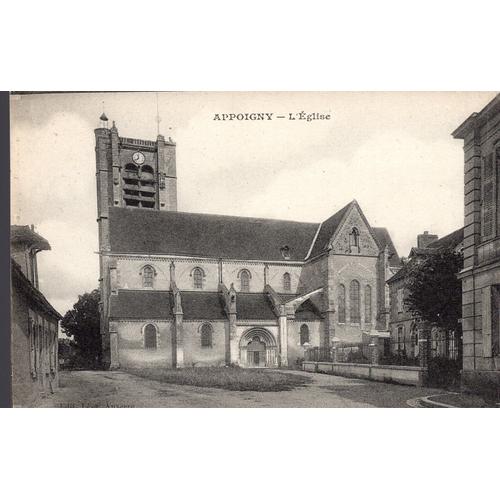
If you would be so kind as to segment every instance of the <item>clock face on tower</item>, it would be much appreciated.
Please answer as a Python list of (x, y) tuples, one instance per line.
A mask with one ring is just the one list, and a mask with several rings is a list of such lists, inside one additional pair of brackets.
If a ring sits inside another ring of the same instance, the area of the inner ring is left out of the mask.
[(141, 165), (144, 163), (145, 159), (143, 152), (137, 151), (133, 153), (132, 158), (135, 164), (136, 163), (137, 165)]

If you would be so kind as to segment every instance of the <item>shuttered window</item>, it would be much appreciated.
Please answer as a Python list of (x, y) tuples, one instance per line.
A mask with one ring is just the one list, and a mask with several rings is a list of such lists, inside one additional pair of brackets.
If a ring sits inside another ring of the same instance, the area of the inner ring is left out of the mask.
[(497, 229), (496, 234), (500, 236), (500, 191), (499, 187), (500, 179), (500, 147), (497, 147), (495, 153), (495, 168), (494, 168), (496, 176), (496, 221)]
[(483, 156), (482, 189), (482, 208), (481, 212), (482, 216), (482, 236), (484, 241), (495, 236), (495, 229), (496, 223), (495, 219), (496, 211), (495, 203), (496, 193), (496, 175), (493, 162), (493, 153), (491, 153), (484, 157)]

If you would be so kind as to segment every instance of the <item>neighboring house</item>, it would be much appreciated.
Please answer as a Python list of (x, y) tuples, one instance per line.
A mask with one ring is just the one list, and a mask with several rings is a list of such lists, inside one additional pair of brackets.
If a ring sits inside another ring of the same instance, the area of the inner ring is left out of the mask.
[(500, 135), (500, 93), (483, 110), (473, 114), (452, 133), (453, 137), (464, 140), (465, 192), (464, 268), (460, 276), (462, 280), (463, 332), (463, 383), (472, 387), (485, 386), (500, 388)]
[(28, 226), (11, 226), (11, 303), (12, 313), (11, 330), (12, 382), (13, 404), (17, 406), (30, 406), (42, 395), (53, 391), (58, 385), (58, 323), (61, 317), (38, 289), (38, 277), (37, 252), (50, 249), (49, 243)]
[(353, 201), (322, 223), (308, 223), (280, 220), (177, 212), (176, 144), (160, 135), (156, 141), (120, 137), (115, 124), (108, 130), (106, 117), (102, 115), (102, 126), (95, 130), (100, 262), (101, 328), (105, 365), (112, 368), (144, 365), (179, 366), (236, 364), (244, 366), (284, 366), (304, 356), (304, 350), (310, 346), (329, 348), (333, 341), (362, 342), (387, 330), (389, 305), (385, 282), (399, 265), (399, 259), (387, 229), (370, 226), (357, 202)]
[[(441, 249), (445, 249), (457, 252), (462, 252), (464, 230), (462, 228), (440, 239), (435, 235), (431, 235), (427, 232), (417, 237), (417, 247), (412, 248), (408, 258), (399, 271), (387, 281), (390, 291), (390, 345), (386, 342), (385, 355), (394, 355), (409, 360), (418, 358), (420, 354), (419, 331), (421, 326), (405, 304), (405, 300), (408, 296), (407, 280), (409, 267), (412, 263), (421, 261), (431, 254)], [(459, 339), (433, 327), (431, 334), (430, 356), (442, 356), (457, 359), (460, 354), (460, 348)]]

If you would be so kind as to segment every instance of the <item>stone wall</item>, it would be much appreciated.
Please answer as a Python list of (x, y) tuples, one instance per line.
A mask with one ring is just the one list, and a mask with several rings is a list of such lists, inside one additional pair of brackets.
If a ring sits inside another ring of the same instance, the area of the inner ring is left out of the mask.
[[(498, 335), (498, 318), (500, 306), (496, 292), (496, 286), (500, 285), (500, 182), (498, 170), (500, 165), (500, 101), (498, 96), (484, 110), (470, 118), (454, 132), (454, 137), (464, 139), (464, 268), (461, 274), (462, 284), (463, 373), (463, 380), (466, 385), (475, 386), (475, 380), (495, 379), (500, 386), (500, 354), (492, 347), (494, 338)], [(491, 194), (491, 201), (486, 203), (485, 195), (487, 184)], [(485, 175), (486, 164), (490, 161), (491, 178)]]
[[(225, 346), (226, 336), (228, 333), (229, 325), (229, 321), (183, 321), (184, 366), (188, 367), (193, 366), (225, 366)], [(209, 323), (212, 328), (212, 347), (202, 347), (201, 342), (201, 328), (204, 323)]]
[[(12, 296), (11, 347), (12, 373), (12, 393), (14, 406), (32, 406), (40, 397), (53, 391), (58, 388), (58, 356), (57, 333), (57, 321), (37, 311), (24, 294), (21, 293), (13, 286)], [(31, 328), (34, 333), (34, 350), (32, 351), (29, 333)]]
[[(194, 291), (193, 270), (198, 267), (203, 270), (203, 291), (217, 291), (219, 282), (219, 262), (214, 259), (190, 259), (159, 257), (144, 258), (140, 257), (116, 256), (116, 288), (142, 289), (142, 270), (145, 265), (150, 265), (155, 269), (154, 289), (161, 290), (170, 290), (170, 265), (173, 260), (175, 264), (175, 277), (177, 287), (181, 290)], [(251, 273), (250, 286), (250, 292), (264, 292), (264, 283), (265, 263), (240, 261), (242, 262), (222, 261), (222, 281), (229, 287), (233, 282), (236, 290), (240, 291), (240, 283), (239, 274), (241, 270), (246, 269)], [(267, 264), (267, 281), (278, 293), (297, 293), (302, 265)], [(283, 284), (283, 273), (289, 273), (291, 278), (291, 291), (285, 291)]]
[[(157, 367), (172, 367), (172, 347), (173, 323), (172, 321), (127, 320), (129, 321), (114, 321), (113, 325), (118, 334), (118, 360), (120, 368)], [(157, 329), (157, 349), (146, 349), (144, 343), (144, 327), (148, 324), (153, 324)]]

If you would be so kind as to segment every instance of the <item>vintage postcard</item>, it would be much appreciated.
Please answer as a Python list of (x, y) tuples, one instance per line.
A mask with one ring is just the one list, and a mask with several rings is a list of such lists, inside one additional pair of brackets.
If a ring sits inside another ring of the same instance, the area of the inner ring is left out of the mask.
[(500, 94), (493, 92), (92, 92), (84, 93), (12, 93), (11, 98), (11, 184), (12, 386), (14, 406), (67, 408), (124, 407), (497, 407), (500, 403)]

